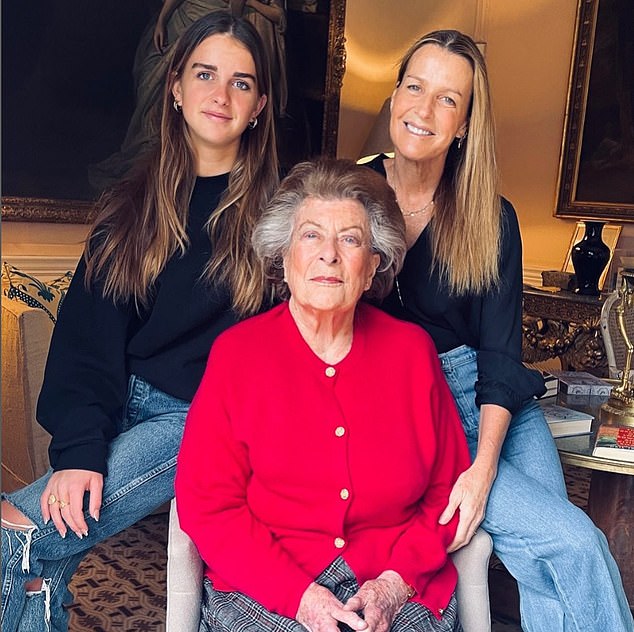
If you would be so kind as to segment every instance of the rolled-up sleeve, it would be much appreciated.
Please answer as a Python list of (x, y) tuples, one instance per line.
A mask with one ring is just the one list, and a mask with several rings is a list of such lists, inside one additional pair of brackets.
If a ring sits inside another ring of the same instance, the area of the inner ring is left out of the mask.
[(522, 247), (518, 221), (512, 205), (503, 199), (503, 223), (500, 253), (500, 282), (498, 287), (484, 296), (481, 303), (480, 326), (480, 344), (478, 352), (478, 380), (476, 384), (476, 402), (478, 406), (485, 404), (496, 404), (515, 414), (529, 398), (542, 395), (545, 391), (543, 379), (539, 373), (524, 366), (521, 359), (522, 337)]

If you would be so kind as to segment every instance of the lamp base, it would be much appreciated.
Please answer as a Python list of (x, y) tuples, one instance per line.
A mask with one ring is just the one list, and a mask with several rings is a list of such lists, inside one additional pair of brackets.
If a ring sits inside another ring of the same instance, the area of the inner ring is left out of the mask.
[(601, 405), (599, 418), (602, 423), (609, 425), (629, 426), (634, 427), (634, 398), (628, 395), (618, 392), (613, 391), (607, 402)]

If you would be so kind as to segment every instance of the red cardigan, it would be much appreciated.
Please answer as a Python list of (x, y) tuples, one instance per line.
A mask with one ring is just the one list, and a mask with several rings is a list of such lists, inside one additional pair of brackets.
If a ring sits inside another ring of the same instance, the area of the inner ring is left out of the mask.
[(214, 342), (204, 377), (189, 411), (177, 466), (176, 493), (180, 525), (192, 538), (206, 564), (206, 573), (218, 590), (243, 592), (272, 611), (293, 618), (306, 587), (340, 554), (362, 583), (391, 568), (418, 591), (414, 598), (436, 614), (447, 606), (458, 576), (445, 551), (458, 526), (456, 516), (448, 527), (437, 524), (454, 482), (470, 461), (461, 423), (431, 340), (419, 326), (401, 322), (366, 304), (358, 305), (351, 351), (340, 363), (331, 367), (318, 358), (301, 337), (286, 303), (228, 329)]

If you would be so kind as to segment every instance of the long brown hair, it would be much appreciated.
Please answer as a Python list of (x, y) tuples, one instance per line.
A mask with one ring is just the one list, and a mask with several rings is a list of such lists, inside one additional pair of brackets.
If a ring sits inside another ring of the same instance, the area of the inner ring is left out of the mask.
[(402, 59), (398, 75), (398, 86), (405, 75), (408, 63), (416, 51), (426, 45), (436, 45), (467, 60), (473, 71), (473, 91), (468, 113), (468, 131), (459, 148), (457, 140), (450, 146), (443, 174), (434, 198), (437, 211), (429, 227), (431, 231), (433, 262), (451, 291), (457, 294), (482, 293), (494, 288), (499, 281), (499, 253), (501, 238), (501, 201), (499, 196), (492, 108), (486, 65), (483, 57), (476, 44), (470, 37), (455, 30), (438, 30), (423, 36), (413, 44)]
[[(248, 49), (255, 63), (258, 94), (271, 95), (271, 79), (269, 63), (264, 47), (255, 28), (245, 19), (232, 17), (228, 12), (215, 11), (200, 19), (185, 31), (175, 47), (166, 78), (162, 102), (159, 143), (120, 183), (100, 198), (100, 213), (89, 235), (85, 252), (87, 288), (98, 279), (103, 282), (103, 294), (116, 302), (133, 301), (138, 308), (149, 306), (155, 281), (171, 257), (184, 254), (188, 246), (186, 231), (189, 204), (196, 177), (193, 145), (185, 119), (172, 106), (172, 88), (193, 51), (202, 41), (215, 34), (229, 34)], [(270, 98), (258, 118), (258, 125), (243, 132), (237, 159), (230, 172), (228, 188), (207, 224), (213, 246), (212, 255), (203, 274), (207, 280), (227, 284), (232, 293), (233, 307), (241, 316), (256, 312), (263, 303), (265, 282), (262, 268), (253, 251), (250, 236), (261, 211), (278, 184), (279, 174), (274, 127), (272, 102)], [(229, 212), (228, 221), (220, 221)]]

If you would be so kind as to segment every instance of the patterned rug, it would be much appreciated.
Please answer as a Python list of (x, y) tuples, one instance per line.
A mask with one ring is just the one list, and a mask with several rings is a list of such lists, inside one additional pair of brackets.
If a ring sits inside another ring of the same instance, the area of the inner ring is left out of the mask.
[[(110, 538), (94, 548), (82, 562), (70, 586), (76, 602), (70, 607), (70, 632), (161, 632), (165, 631), (167, 513), (147, 517), (117, 536)], [(586, 509), (589, 483), (589, 471), (565, 465), (565, 475), (571, 501)], [(493, 632), (522, 632), (517, 623), (502, 607), (499, 615), (494, 599), (497, 595), (492, 591), (492, 607), (494, 615)], [(503, 594), (497, 596), (501, 600), (511, 599)]]
[(75, 597), (75, 602), (70, 608), (70, 632), (162, 632), (165, 628), (166, 588), (166, 554), (168, 514), (164, 513), (147, 517), (118, 535), (108, 539), (95, 547), (83, 560), (70, 585), (70, 589)]

